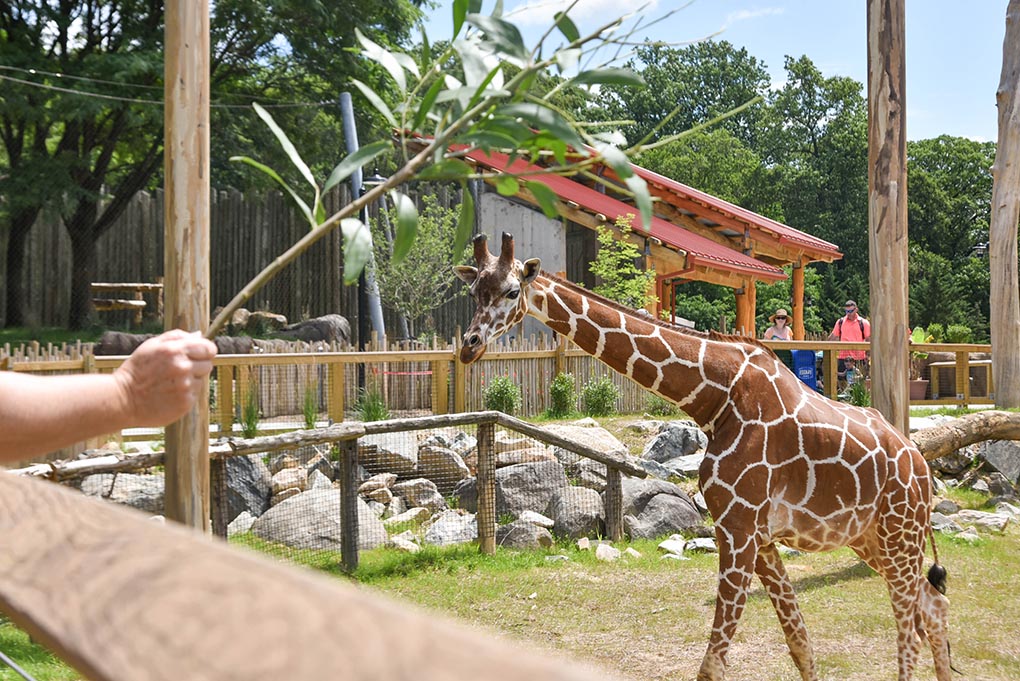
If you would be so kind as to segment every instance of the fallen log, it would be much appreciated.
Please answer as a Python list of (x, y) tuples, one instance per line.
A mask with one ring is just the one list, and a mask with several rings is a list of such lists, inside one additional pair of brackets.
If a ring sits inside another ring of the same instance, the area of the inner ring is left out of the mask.
[(910, 438), (918, 448), (926, 460), (934, 460), (971, 444), (989, 440), (1020, 440), (1020, 413), (996, 411), (983, 411), (962, 416), (946, 423), (916, 431), (910, 434)]

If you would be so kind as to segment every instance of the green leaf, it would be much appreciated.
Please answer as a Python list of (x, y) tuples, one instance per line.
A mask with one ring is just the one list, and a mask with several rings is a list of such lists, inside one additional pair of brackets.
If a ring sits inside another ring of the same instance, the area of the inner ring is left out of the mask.
[(383, 66), (396, 83), (401, 92), (406, 92), (406, 78), (402, 68), (392, 53), (385, 49), (362, 34), (359, 29), (355, 27), (356, 36), (363, 49), (365, 56)]
[(409, 55), (402, 52), (391, 52), (391, 54), (396, 61), (400, 64), (402, 68), (406, 70), (418, 78), (420, 78), (420, 74), (417, 62)]
[(468, 0), (455, 0), (453, 4), (453, 37), (459, 35), (461, 29), (468, 11)]
[(554, 16), (556, 26), (568, 41), (572, 43), (580, 39), (580, 35), (578, 29), (572, 20), (564, 12), (557, 12)]
[(555, 57), (558, 69), (562, 72), (569, 71), (577, 66), (583, 51), (578, 48), (560, 50), (555, 53)]
[(519, 182), (514, 176), (506, 174), (500, 174), (496, 180), (496, 188), (499, 194), (507, 197), (514, 196), (519, 192)]
[(537, 200), (544, 214), (551, 219), (555, 219), (559, 217), (558, 204), (558, 198), (554, 191), (546, 184), (538, 181), (525, 181), (525, 188), (531, 192)]
[(446, 159), (426, 167), (416, 175), (416, 180), (459, 180), (471, 175), (473, 171), (470, 165), (460, 159), (454, 158)]
[(529, 58), (529, 52), (525, 46), (520, 32), (515, 25), (500, 18), (486, 16), (479, 14), (467, 14), (466, 20), (484, 32), (488, 40), (496, 50), (506, 56), (514, 57), (522, 62), (527, 62)]
[(253, 107), (258, 115), (267, 125), (276, 137), (292, 162), (310, 185), (318, 192), (318, 186), (309, 168), (300, 155), (296, 148), (285, 133), (266, 110), (257, 103), (253, 103)]
[(474, 205), (474, 198), (466, 183), (462, 183), (462, 197), (461, 208), (459, 216), (457, 230), (455, 235), (453, 252), (455, 261), (459, 262), (473, 231), (475, 214)]
[(368, 86), (357, 79), (352, 78), (351, 81), (361, 92), (394, 129), (399, 127), (393, 114), (389, 108), (376, 92)]
[(514, 150), (517, 146), (517, 142), (514, 138), (496, 131), (492, 131), (480, 130), (460, 136), (459, 140), (478, 147), (483, 150), (488, 151), (494, 149), (507, 149)]
[(368, 227), (359, 220), (354, 218), (342, 219), (340, 227), (344, 238), (344, 282), (348, 285), (356, 282), (368, 261), (371, 254), (372, 244)]
[(308, 206), (294, 190), (273, 169), (246, 156), (235, 156), (230, 158), (231, 161), (245, 163), (261, 171), (270, 177), (283, 187), (291, 196), (305, 217), (313, 228), (318, 224), (314, 219), (311, 211)]
[(358, 169), (387, 151), (393, 149), (390, 141), (378, 141), (362, 147), (342, 160), (334, 169), (327, 180), (323, 188), (323, 193), (327, 192), (339, 183), (347, 179)]
[(579, 153), (587, 155), (584, 143), (572, 125), (558, 113), (537, 103), (526, 102), (503, 105), (496, 110), (496, 114), (522, 118), (534, 128), (546, 129), (573, 147)]
[(397, 223), (397, 227), (393, 247), (392, 264), (399, 264), (404, 259), (414, 243), (417, 231), (418, 215), (417, 209), (413, 201), (405, 195), (394, 190), (390, 194), (395, 206)]
[(444, 85), (444, 78), (437, 78), (427, 91), (420, 104), (414, 119), (413, 125), (415, 132), (420, 132), (422, 126), (433, 106), (440, 91)]
[(597, 144), (596, 148), (598, 152), (609, 166), (614, 170), (621, 180), (625, 181), (633, 175), (633, 170), (629, 159), (626, 154), (617, 147), (611, 144)]
[(629, 189), (634, 195), (637, 205), (640, 211), (642, 222), (642, 227), (646, 232), (650, 229), (652, 221), (652, 200), (646, 183), (644, 179), (637, 175), (632, 175), (624, 181)]
[(642, 76), (629, 68), (602, 68), (581, 72), (570, 81), (573, 85), (594, 84), (601, 84), (621, 86), (644, 86), (645, 82)]

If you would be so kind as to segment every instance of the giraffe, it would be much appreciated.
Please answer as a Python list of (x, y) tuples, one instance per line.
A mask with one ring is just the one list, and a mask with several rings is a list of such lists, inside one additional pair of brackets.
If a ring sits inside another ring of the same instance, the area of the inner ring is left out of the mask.
[(504, 232), (500, 257), (490, 254), (484, 234), (473, 239), (475, 266), (456, 266), (456, 275), (469, 286), (477, 307), (458, 358), (467, 365), (483, 356), (486, 345), (530, 314), (590, 354), (652, 392), (679, 405), (706, 432), (709, 442), (699, 473), (700, 488), (714, 520), (719, 553), (718, 586), (710, 641), (698, 674), (699, 681), (725, 679), (727, 654), (754, 575), (758, 576), (777, 613), (792, 658), (804, 681), (818, 679), (810, 639), (776, 544), (814, 552), (849, 546), (886, 581), (896, 622), (899, 681), (911, 680), (924, 640), (931, 646), (937, 681), (951, 679), (945, 571), (936, 559), (925, 580), (922, 574), (926, 539), (933, 538), (930, 525), (932, 483), (929, 467), (917, 448), (874, 409), (863, 409), (832, 401), (807, 388), (767, 347), (749, 338), (684, 330), (640, 314), (540, 270), (540, 259), (515, 260), (513, 236)]

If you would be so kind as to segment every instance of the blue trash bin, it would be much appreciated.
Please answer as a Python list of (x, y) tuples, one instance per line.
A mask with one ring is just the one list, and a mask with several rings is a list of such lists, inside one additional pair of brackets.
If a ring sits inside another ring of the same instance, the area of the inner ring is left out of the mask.
[(817, 390), (816, 363), (815, 364), (816, 356), (814, 351), (806, 350), (791, 350), (793, 361), (793, 371), (802, 382), (813, 390)]

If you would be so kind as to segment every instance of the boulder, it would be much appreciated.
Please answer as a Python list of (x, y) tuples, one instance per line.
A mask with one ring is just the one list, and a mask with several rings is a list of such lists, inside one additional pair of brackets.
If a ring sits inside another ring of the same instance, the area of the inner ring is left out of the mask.
[(643, 480), (625, 477), (622, 482), (624, 525), (625, 530), (632, 539), (639, 538), (653, 539), (662, 536), (684, 531), (693, 531), (703, 526), (705, 522), (693, 501), (675, 484), (660, 480), (648, 479)]
[(99, 497), (146, 512), (152, 516), (164, 513), (164, 500), (165, 480), (163, 472), (146, 475), (120, 473), (115, 475), (106, 473), (87, 476), (82, 480), (81, 491), (86, 495)]
[(303, 468), (286, 468), (273, 475), (271, 480), (272, 494), (277, 495), (281, 492), (288, 489), (295, 488), (301, 491), (307, 490), (308, 480), (308, 472)]
[(226, 459), (227, 513), (227, 523), (231, 522), (243, 513), (248, 512), (256, 518), (269, 508), (272, 495), (272, 475), (260, 455), (251, 455), (230, 457)]
[(554, 525), (554, 521), (550, 518), (538, 513), (531, 511), (525, 511), (520, 515), (519, 520), (528, 522), (535, 525), (548, 529), (551, 529)]
[(402, 477), (415, 473), (418, 461), (418, 447), (415, 439), (404, 434), (398, 433), (368, 435), (361, 438), (359, 451), (360, 463), (372, 474), (390, 472)]
[[(340, 550), (342, 533), (340, 518), (342, 493), (339, 489), (305, 491), (282, 502), (270, 509), (253, 524), (251, 531), (265, 540), (299, 549), (311, 549)], [(360, 550), (367, 550), (383, 545), (387, 539), (387, 533), (382, 523), (359, 496), (357, 503), (359, 529), (358, 544)]]
[(547, 511), (555, 494), (569, 484), (562, 465), (556, 461), (518, 464), (496, 470), (496, 518), (508, 515), (516, 519), (527, 509), (552, 517)]
[[(578, 442), (596, 450), (607, 452), (627, 453), (627, 449), (624, 444), (611, 433), (598, 425), (592, 420), (588, 419), (574, 424), (551, 424), (544, 427), (544, 429), (555, 434)], [(581, 457), (574, 453), (556, 446), (553, 451), (556, 457), (565, 465), (576, 464)], [(593, 425), (579, 425), (580, 423), (590, 421)]]
[(417, 478), (395, 484), (392, 488), (392, 494), (404, 498), (410, 506), (425, 507), (434, 513), (445, 510), (447, 506), (445, 499), (440, 495), (436, 484), (430, 480), (423, 478)]
[(244, 534), (250, 530), (256, 519), (249, 511), (243, 511), (228, 524), (227, 531), (227, 536), (232, 537), (239, 534)]
[(641, 457), (661, 464), (675, 474), (687, 476), (696, 475), (703, 456), (703, 451), (707, 444), (707, 438), (694, 421), (667, 421), (662, 427), (656, 437), (647, 444)]
[(350, 341), (351, 335), (350, 324), (346, 318), (338, 314), (329, 314), (305, 320), (286, 326), (275, 333), (275, 337), (308, 342), (317, 342), (334, 343), (345, 345)]
[(397, 475), (392, 473), (382, 473), (373, 476), (364, 481), (358, 488), (359, 494), (367, 494), (375, 490), (386, 488), (390, 488), (397, 480)]
[(324, 474), (318, 470), (313, 469), (309, 475), (307, 489), (329, 489), (333, 487), (333, 482)]
[(1007, 440), (1001, 441), (991, 441), (986, 443), (979, 449), (978, 456), (986, 462), (995, 471), (1002, 473), (1011, 484), (1017, 484), (1020, 480), (1020, 442)]
[(473, 513), (477, 512), (477, 481), (475, 477), (469, 477), (461, 481), (455, 488), (452, 495), (456, 502), (457, 507)]
[(420, 525), (430, 519), (432, 514), (427, 508), (421, 507), (414, 507), (400, 514), (394, 515), (384, 520), (383, 524), (388, 528), (410, 523), (411, 524)]
[(290, 488), (284, 489), (272, 496), (270, 502), (270, 506), (273, 507), (286, 500), (301, 494), (303, 490), (298, 487), (294, 487)]
[(524, 520), (518, 519), (506, 525), (496, 527), (496, 544), (501, 547), (519, 549), (532, 549), (549, 548), (553, 546), (554, 540), (548, 529)]
[(554, 521), (553, 533), (557, 536), (574, 539), (584, 536), (592, 537), (603, 535), (605, 531), (605, 511), (601, 495), (597, 492), (587, 488), (567, 486), (557, 490), (549, 506), (549, 515)]
[(556, 456), (550, 450), (543, 446), (530, 447), (532, 448), (506, 451), (497, 453), (495, 459), (495, 466), (498, 468), (523, 463), (531, 463), (541, 461), (545, 461), (556, 460)]
[(596, 560), (607, 562), (613, 562), (619, 560), (622, 554), (619, 550), (609, 544), (599, 543), (596, 548), (595, 553)]
[(440, 494), (450, 494), (461, 480), (470, 476), (470, 471), (460, 455), (450, 448), (428, 445), (422, 445), (418, 451), (418, 459), (417, 474), (432, 481), (438, 487)]
[(250, 313), (244, 330), (250, 335), (260, 335), (279, 331), (287, 326), (287, 320), (286, 316), (266, 311), (255, 311)]
[(456, 510), (447, 510), (435, 517), (432, 523), (425, 532), (424, 539), (426, 543), (441, 546), (471, 542), (477, 539), (478, 535), (477, 524), (474, 514), (462, 513)]

